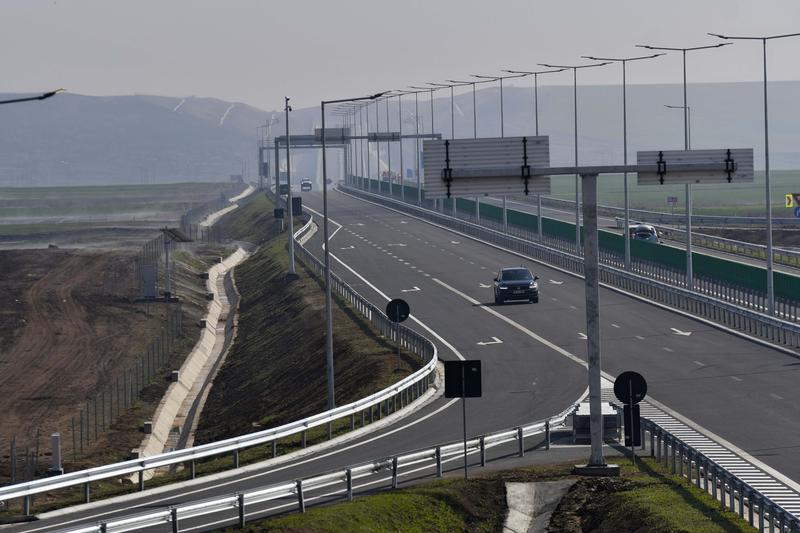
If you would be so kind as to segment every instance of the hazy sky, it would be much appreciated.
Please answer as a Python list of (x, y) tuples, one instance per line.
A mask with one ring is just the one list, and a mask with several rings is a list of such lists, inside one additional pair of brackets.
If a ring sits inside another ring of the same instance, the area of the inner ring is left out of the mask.
[[(800, 32), (800, 3), (796, 0), (630, 0), (619, 1), (531, 0), (414, 0), (387, 2), (380, 0), (129, 0), (1, 0), (0, 5), (0, 92), (33, 92), (64, 86), (71, 92), (96, 95), (145, 93), (174, 96), (209, 96), (248, 103), (268, 110), (282, 107), (282, 97), (289, 94), (295, 107), (317, 105), (321, 99), (333, 99), (478, 74), (499, 74), (502, 68), (535, 70), (537, 62), (581, 64), (580, 55), (639, 55), (648, 53), (633, 45), (694, 46), (719, 42), (705, 32), (751, 35)], [(761, 43), (741, 42), (723, 49), (690, 53), (688, 67), (689, 82), (761, 80)], [(800, 37), (768, 44), (770, 80), (800, 79)], [(628, 83), (680, 82), (681, 55), (676, 54), (629, 66)], [(621, 77), (619, 65), (582, 72), (578, 82), (589, 84), (617, 84)], [(571, 74), (559, 73), (542, 83), (571, 84)], [(531, 85), (532, 80), (522, 79), (516, 85)]]

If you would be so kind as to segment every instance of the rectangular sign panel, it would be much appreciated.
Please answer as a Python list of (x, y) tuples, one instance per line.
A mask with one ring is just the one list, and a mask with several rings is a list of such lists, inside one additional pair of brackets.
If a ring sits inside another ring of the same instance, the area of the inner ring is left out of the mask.
[[(350, 138), (350, 128), (325, 128), (325, 138), (326, 142), (337, 143), (341, 143)], [(315, 141), (318, 143), (322, 141), (322, 128), (315, 128), (314, 137)], [(294, 142), (293, 138), (291, 142)]]
[(647, 171), (639, 170), (638, 175), (638, 185), (681, 184), (716, 184), (750, 182), (754, 181), (753, 151), (750, 147), (745, 149), (713, 149), (695, 150), (643, 151), (637, 152), (637, 166), (649, 167)]
[(527, 175), (528, 194), (550, 194), (550, 177), (529, 175), (536, 169), (546, 169), (549, 165), (549, 141), (547, 136), (437, 140), (423, 141), (424, 167), (424, 186), (426, 198), (447, 198), (448, 189), (451, 197), (469, 197), (491, 195), (525, 195), (526, 180), (522, 177)]
[(380, 142), (399, 141), (401, 140), (399, 132), (373, 132), (367, 134), (368, 142)]
[(463, 361), (445, 361), (445, 398), (472, 397), (481, 397), (482, 393), (481, 378), (481, 360), (467, 360)]

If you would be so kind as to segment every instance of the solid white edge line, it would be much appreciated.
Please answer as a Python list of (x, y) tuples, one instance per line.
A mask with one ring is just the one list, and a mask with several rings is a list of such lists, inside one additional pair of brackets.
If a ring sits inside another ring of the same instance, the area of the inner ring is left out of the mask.
[[(433, 336), (451, 351), (459, 360), (465, 360), (464, 356), (451, 344), (425, 324), (419, 320), (412, 314), (408, 317)], [(365, 284), (387, 301), (392, 300), (384, 293), (360, 274), (332, 253), (328, 253), (334, 259)], [(307, 206), (303, 206), (307, 209), (318, 216), (322, 216), (319, 212)], [(329, 217), (329, 221), (335, 224), (341, 228), (342, 225), (336, 222)]]
[[(700, 433), (728, 448), (742, 458), (778, 479), (789, 486), (800, 492), (800, 484), (766, 464), (730, 442), (654, 399), (649, 396), (648, 401), (656, 407)], [(608, 285), (604, 283), (599, 284), (605, 288), (673, 313), (695, 320), (725, 332), (772, 349), (782, 352), (795, 358), (800, 358), (800, 354), (787, 348), (771, 344), (767, 341), (752, 337), (744, 333), (713, 322), (707, 319), (695, 316), (681, 310), (671, 308), (665, 305)], [(419, 221), (468, 238), (475, 241), (559, 271), (578, 279), (584, 279), (582, 276), (545, 262), (451, 229), (390, 207), (366, 200), (336, 189), (338, 193), (397, 213)], [(602, 371), (603, 376), (613, 381), (613, 377)]]

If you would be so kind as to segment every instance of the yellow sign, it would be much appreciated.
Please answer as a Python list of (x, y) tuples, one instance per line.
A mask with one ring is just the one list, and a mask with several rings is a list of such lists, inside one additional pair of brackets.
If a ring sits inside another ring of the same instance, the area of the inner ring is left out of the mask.
[(785, 207), (787, 208), (791, 208), (795, 206), (794, 198), (794, 194), (785, 194)]

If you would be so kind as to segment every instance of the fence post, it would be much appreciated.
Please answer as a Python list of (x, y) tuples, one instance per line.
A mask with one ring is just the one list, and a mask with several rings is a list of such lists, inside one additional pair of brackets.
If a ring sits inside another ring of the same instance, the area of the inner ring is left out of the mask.
[(302, 483), (302, 479), (298, 479), (296, 482), (296, 489), (298, 501), (298, 507), (300, 513), (305, 513), (305, 504), (304, 500)]
[(239, 449), (235, 449), (233, 455), (234, 468), (239, 468), (239, 461), (240, 463), (239, 454)]
[(481, 466), (484, 467), (486, 466), (486, 453), (485, 440), (485, 436), (481, 436), (479, 441), (480, 443), (480, 458)]
[(392, 488), (396, 490), (398, 483), (398, 458), (395, 456), (392, 460)]
[(518, 455), (521, 457), (525, 456), (524, 455), (524, 438), (522, 426), (515, 429), (517, 429), (518, 448)]
[(437, 446), (435, 450), (436, 468), (436, 476), (441, 478), (443, 474), (442, 469), (442, 463), (441, 448)]
[(192, 459), (189, 463), (189, 479), (195, 479), (196, 475), (196, 464), (194, 459)]
[(83, 491), (84, 499), (84, 503), (90, 503), (91, 499), (90, 498), (90, 485), (87, 481), (87, 483), (84, 483)]

